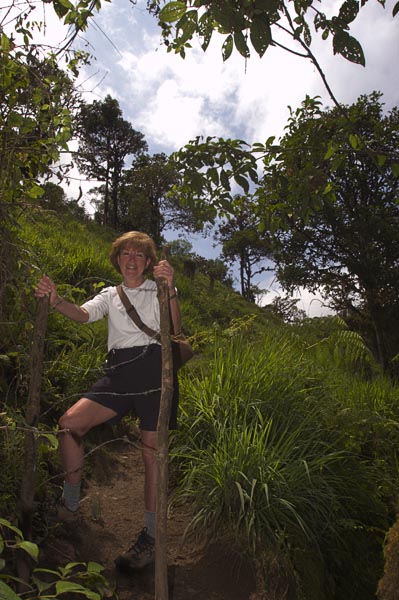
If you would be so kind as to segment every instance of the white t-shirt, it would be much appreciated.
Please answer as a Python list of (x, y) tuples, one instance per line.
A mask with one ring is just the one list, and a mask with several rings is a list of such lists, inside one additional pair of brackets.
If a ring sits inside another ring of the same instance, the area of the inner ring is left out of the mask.
[[(160, 343), (150, 337), (140, 329), (136, 325), (128, 314), (118, 294), (115, 285), (104, 289), (92, 299), (86, 302), (82, 306), (89, 314), (89, 323), (99, 320), (108, 315), (108, 350), (138, 346), (145, 346), (151, 343)], [(151, 280), (145, 280), (143, 284), (136, 288), (129, 288), (123, 285), (123, 289), (144, 323), (152, 329), (158, 332), (160, 331), (160, 314), (156, 283)]]

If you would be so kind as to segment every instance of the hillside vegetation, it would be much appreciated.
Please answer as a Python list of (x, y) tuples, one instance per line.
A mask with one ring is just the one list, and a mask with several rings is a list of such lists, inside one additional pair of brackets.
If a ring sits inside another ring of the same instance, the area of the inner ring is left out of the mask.
[[(383, 375), (360, 337), (347, 329), (339, 318), (317, 318), (286, 324), (263, 309), (242, 299), (235, 291), (197, 271), (191, 278), (184, 274), (184, 256), (172, 254), (183, 317), (183, 327), (196, 349), (196, 357), (181, 373), (180, 427), (171, 438), (171, 464), (174, 486), (171, 502), (188, 502), (193, 512), (192, 530), (206, 539), (219, 537), (252, 559), (267, 598), (322, 600), (372, 600), (383, 572), (384, 538), (395, 517), (398, 478), (396, 452), (398, 445), (398, 385)], [(24, 411), (28, 397), (30, 352), (37, 305), (32, 290), (43, 271), (58, 283), (60, 293), (78, 304), (106, 285), (120, 282), (108, 259), (109, 245), (116, 235), (93, 222), (78, 221), (68, 213), (38, 212), (23, 216), (18, 224), (19, 254), (7, 291), (7, 321), (3, 327), (0, 356), (1, 427), (0, 516), (18, 524), (18, 498), (23, 466)], [(42, 529), (40, 514), (60, 491), (54, 478), (59, 469), (56, 432), (58, 418), (99, 373), (106, 351), (106, 322), (78, 326), (50, 309), (46, 337), (41, 399), (40, 434), (36, 477), (37, 541), (49, 534)], [(128, 419), (114, 435), (124, 435), (131, 424)], [(95, 449), (99, 437), (89, 438), (89, 449)]]

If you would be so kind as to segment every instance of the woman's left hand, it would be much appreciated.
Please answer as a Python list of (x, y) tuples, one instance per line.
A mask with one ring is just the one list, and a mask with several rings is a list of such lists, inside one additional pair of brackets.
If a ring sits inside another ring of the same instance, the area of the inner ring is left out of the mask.
[(163, 278), (167, 280), (168, 286), (170, 288), (174, 288), (174, 269), (167, 260), (160, 260), (158, 264), (154, 266), (153, 270), (155, 278)]

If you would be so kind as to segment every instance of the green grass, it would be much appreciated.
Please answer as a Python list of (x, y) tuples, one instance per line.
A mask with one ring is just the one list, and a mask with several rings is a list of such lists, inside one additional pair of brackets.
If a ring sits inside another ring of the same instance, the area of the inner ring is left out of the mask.
[[(256, 344), (246, 342), (243, 337), (223, 338), (216, 342), (212, 359), (202, 373), (184, 371), (181, 384), (182, 398), (181, 425), (173, 440), (173, 459), (179, 482), (175, 500), (188, 502), (195, 506), (191, 527), (204, 536), (233, 534), (240, 550), (254, 557), (267, 548), (285, 554), (302, 586), (306, 588), (308, 573), (301, 572), (302, 565), (298, 557), (299, 549), (316, 563), (321, 560), (328, 577), (334, 576), (342, 582), (342, 598), (367, 598), (376, 583), (379, 568), (380, 546), (388, 521), (389, 500), (397, 483), (394, 448), (398, 443), (397, 426), (392, 413), (398, 391), (396, 387), (382, 379), (366, 381), (333, 362), (317, 361), (318, 351), (297, 336), (281, 328), (272, 331)], [(365, 542), (373, 556), (374, 568), (363, 572), (359, 557)], [(350, 575), (340, 563), (350, 556), (352, 570), (362, 572), (361, 583), (354, 586)], [(313, 598), (308, 589), (306, 600)]]

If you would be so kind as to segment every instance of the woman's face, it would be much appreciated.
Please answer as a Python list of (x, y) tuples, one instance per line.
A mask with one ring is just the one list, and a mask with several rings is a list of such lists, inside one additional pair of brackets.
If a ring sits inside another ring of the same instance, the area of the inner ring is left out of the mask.
[(126, 285), (130, 286), (140, 285), (144, 279), (143, 275), (150, 262), (150, 259), (146, 257), (142, 249), (129, 245), (122, 248), (118, 256), (118, 264), (119, 266)]

